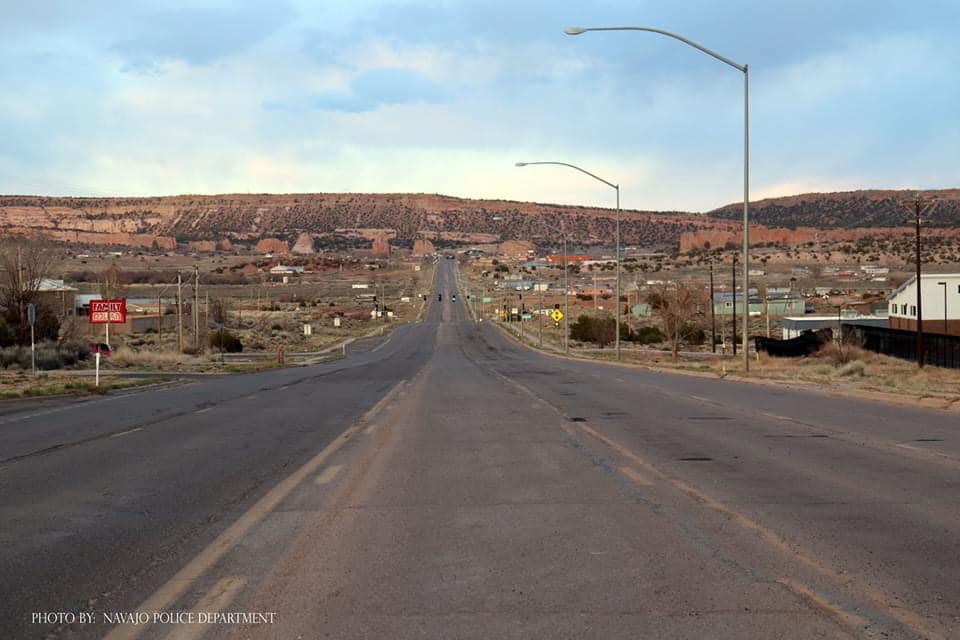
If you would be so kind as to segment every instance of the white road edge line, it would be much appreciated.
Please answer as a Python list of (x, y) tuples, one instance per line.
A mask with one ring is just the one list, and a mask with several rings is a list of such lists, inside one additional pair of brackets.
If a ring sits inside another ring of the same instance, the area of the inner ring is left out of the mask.
[(111, 435), (110, 438), (115, 438), (119, 437), (136, 432), (141, 431), (144, 427), (138, 427), (131, 429), (117, 433)]
[(388, 344), (392, 338), (392, 334), (389, 338), (373, 349), (372, 348), (371, 353), (373, 353), (377, 351)]

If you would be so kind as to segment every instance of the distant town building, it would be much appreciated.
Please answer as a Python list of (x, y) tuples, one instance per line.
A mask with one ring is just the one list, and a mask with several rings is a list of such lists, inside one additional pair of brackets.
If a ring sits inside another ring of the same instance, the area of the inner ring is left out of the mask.
[[(756, 289), (751, 288), (749, 295), (749, 314), (754, 315), (763, 314), (765, 310), (770, 316), (784, 316), (796, 314), (803, 314), (805, 310), (805, 301), (801, 295), (788, 289), (769, 289), (767, 295), (766, 306), (762, 295)], [(744, 305), (742, 291), (735, 294), (728, 292), (714, 293), (714, 314), (719, 315), (731, 315), (735, 310), (738, 315), (742, 314)]]
[[(922, 277), (921, 301), (922, 305), (923, 332), (953, 335), (960, 335), (960, 274), (950, 274), (924, 273)], [(913, 276), (894, 291), (887, 299), (889, 314), (889, 328), (913, 331), (917, 329), (916, 284), (916, 276)]]
[[(568, 255), (566, 258), (568, 263), (582, 263), (592, 260), (591, 256), (585, 255)], [(562, 265), (564, 261), (564, 255), (548, 255), (545, 259), (548, 264)]]
[(837, 336), (839, 324), (881, 327), (887, 327), (887, 318), (878, 316), (856, 314), (858, 315), (844, 315), (840, 317), (836, 315), (810, 315), (794, 317), (786, 317), (781, 319), (782, 339), (790, 339), (798, 337), (805, 331), (814, 331), (826, 328), (832, 329)]
[(36, 296), (35, 301), (61, 317), (73, 314), (76, 304), (77, 289), (69, 286), (61, 279), (42, 278), (36, 283)]
[(293, 275), (302, 274), (306, 271), (304, 266), (278, 264), (270, 269), (270, 275)]
[(888, 267), (883, 267), (871, 265), (864, 265), (860, 267), (864, 274), (869, 275), (881, 275), (888, 274), (890, 270)]

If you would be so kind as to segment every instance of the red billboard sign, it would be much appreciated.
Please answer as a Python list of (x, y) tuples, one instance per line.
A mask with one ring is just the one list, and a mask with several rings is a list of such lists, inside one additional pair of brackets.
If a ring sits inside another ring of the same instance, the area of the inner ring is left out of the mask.
[(125, 299), (117, 299), (115, 300), (91, 300), (89, 304), (89, 322), (95, 324), (122, 323), (126, 323), (126, 308)]

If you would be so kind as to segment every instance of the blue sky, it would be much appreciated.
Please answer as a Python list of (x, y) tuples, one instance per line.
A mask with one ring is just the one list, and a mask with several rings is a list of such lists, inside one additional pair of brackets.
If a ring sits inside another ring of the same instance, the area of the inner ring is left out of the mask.
[(577, 164), (621, 186), (625, 208), (706, 211), (742, 197), (743, 75), (669, 37), (636, 32), (563, 35), (565, 26), (650, 26), (677, 32), (751, 68), (751, 198), (825, 190), (960, 187), (960, 37), (960, 3), (953, 0), (900, 2), (878, 0), (728, 1), (697, 0), (404, 2), (279, 0), (275, 3), (39, 1), (6, 5), (0, 31), (0, 192), (75, 195), (153, 195), (236, 192), (412, 192), (613, 206), (611, 189), (560, 166), (516, 168), (514, 162), (554, 160)]

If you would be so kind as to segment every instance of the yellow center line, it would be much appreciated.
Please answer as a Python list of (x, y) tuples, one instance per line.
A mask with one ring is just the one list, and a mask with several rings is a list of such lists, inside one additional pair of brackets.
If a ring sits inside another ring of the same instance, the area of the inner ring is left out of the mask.
[(315, 484), (321, 485), (330, 483), (342, 469), (344, 465), (333, 465), (324, 469), (315, 480)]
[(653, 482), (634, 468), (625, 466), (619, 468), (620, 472), (634, 482), (642, 486), (652, 486)]
[[(402, 380), (358, 421), (315, 456), (279, 483), (252, 506), (231, 525), (139, 606), (136, 611), (149, 613), (163, 610), (168, 607), (187, 591), (206, 572), (237, 544), (248, 531), (268, 514), (302, 482), (325, 464), (327, 460), (355, 435), (363, 424), (370, 421), (388, 403), (391, 396), (399, 390), (406, 381)], [(105, 640), (135, 640), (146, 631), (145, 625), (117, 625), (105, 636)]]
[[(231, 576), (219, 580), (200, 600), (192, 611), (194, 615), (201, 613), (212, 613), (221, 611), (232, 602), (236, 595), (246, 584), (246, 579), (238, 576)], [(178, 624), (173, 631), (166, 636), (166, 640), (195, 640), (203, 636), (210, 625), (198, 623)]]

